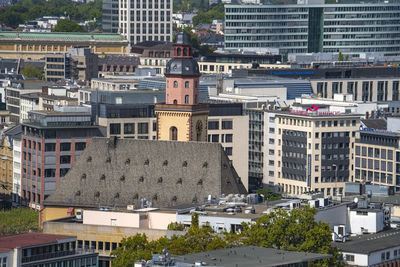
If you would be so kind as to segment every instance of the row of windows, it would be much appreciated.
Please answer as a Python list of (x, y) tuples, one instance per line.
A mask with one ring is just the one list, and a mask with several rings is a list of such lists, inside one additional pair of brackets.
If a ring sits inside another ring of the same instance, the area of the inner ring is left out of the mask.
[(233, 134), (221, 134), (221, 140), (219, 140), (219, 134), (209, 134), (208, 137), (208, 142), (217, 143), (219, 142), (224, 143), (232, 143), (233, 139)]
[[(226, 129), (233, 129), (233, 121), (229, 120), (223, 120), (222, 122), (221, 129), (225, 130)], [(211, 130), (219, 130), (219, 121), (212, 121), (212, 120), (208, 122), (208, 129)]]
[(94, 241), (90, 241), (86, 240), (85, 241), (81, 240), (77, 240), (77, 248), (80, 249), (91, 249), (101, 251), (110, 251), (114, 250), (118, 247), (121, 247), (121, 243), (113, 242)]
[[(45, 143), (45, 151), (47, 152), (51, 152), (56, 151), (56, 143)], [(71, 151), (71, 143), (63, 142), (64, 143), (60, 143), (60, 151)], [(85, 149), (86, 147), (86, 142), (76, 142), (75, 145), (75, 151), (81, 151)], [(35, 149), (35, 142), (33, 142), (33, 149)], [(38, 143), (38, 150), (40, 150), (40, 143)], [(29, 147), (30, 149), (30, 146)]]
[[(123, 128), (124, 134), (135, 134), (135, 123), (123, 123)], [(116, 134), (121, 134), (121, 123), (112, 123), (110, 124), (109, 133), (113, 135)], [(140, 134), (148, 134), (149, 131), (148, 126), (149, 123), (145, 122), (146, 123), (137, 123), (137, 133)], [(157, 124), (155, 123), (153, 123), (153, 131), (156, 131)]]
[(393, 151), (391, 150), (376, 148), (368, 147), (364, 147), (356, 146), (355, 153), (357, 156), (361, 156), (359, 155), (366, 157), (366, 156), (371, 157), (383, 159), (393, 160)]
[[(381, 172), (376, 172), (363, 170), (357, 169), (355, 171), (355, 177), (356, 179), (360, 179), (366, 181), (372, 181), (376, 182), (381, 183), (392, 185), (393, 183), (393, 176), (392, 174), (388, 174)], [(398, 180), (396, 180), (396, 185), (400, 185)]]
[(382, 161), (370, 159), (356, 157), (355, 160), (355, 167), (358, 167), (371, 169), (385, 171), (389, 172), (393, 172), (393, 163), (388, 161), (389, 162), (382, 160)]

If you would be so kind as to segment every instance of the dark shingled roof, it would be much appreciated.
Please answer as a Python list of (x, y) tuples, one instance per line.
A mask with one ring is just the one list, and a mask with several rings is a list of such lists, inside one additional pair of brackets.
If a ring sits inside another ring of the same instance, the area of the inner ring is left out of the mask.
[(94, 138), (61, 182), (57, 189), (43, 203), (48, 206), (94, 207), (105, 206), (126, 208), (127, 205), (134, 205), (140, 208), (140, 201), (143, 197), (152, 202), (153, 207), (165, 207), (189, 203), (203, 203), (209, 194), (216, 196), (223, 194), (235, 193), (244, 194), (246, 190), (220, 144), (193, 142), (161, 141), (106, 138)]
[(387, 124), (386, 120), (382, 119), (364, 119), (366, 120), (361, 120), (367, 128), (369, 128), (381, 130), (387, 130)]
[(181, 261), (186, 263), (205, 262), (209, 266), (215, 265), (227, 267), (230, 266), (246, 267), (251, 266), (269, 267), (276, 266), (291, 266), (291, 264), (302, 263), (331, 257), (331, 255), (311, 253), (288, 251), (280, 250), (269, 248), (250, 246), (245, 247), (231, 248), (210, 251), (180, 256), (173, 256), (177, 261)]
[(376, 251), (381, 251), (392, 248), (392, 247), (396, 247), (400, 246), (400, 230), (394, 229), (389, 230), (374, 234), (367, 234), (359, 236), (347, 238), (345, 243), (333, 242), (332, 245), (338, 248), (342, 252), (348, 252), (364, 254), (369, 254)]

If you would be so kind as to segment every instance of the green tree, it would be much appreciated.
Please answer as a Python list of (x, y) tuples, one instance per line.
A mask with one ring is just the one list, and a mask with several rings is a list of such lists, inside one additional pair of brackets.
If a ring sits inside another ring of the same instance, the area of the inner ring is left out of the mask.
[(198, 213), (193, 213), (191, 219), (191, 228), (198, 228), (199, 226), (199, 217)]
[(137, 234), (131, 237), (122, 239), (121, 244), (122, 246), (112, 251), (111, 256), (118, 256), (113, 259), (112, 265), (116, 267), (121, 266), (125, 266), (129, 267), (130, 266), (134, 266), (135, 261), (142, 260), (148, 260), (152, 258), (153, 253), (152, 249), (151, 244), (148, 240), (146, 234)]
[(30, 231), (37, 232), (39, 231), (39, 227), (38, 223), (39, 219), (39, 213), (32, 210), (28, 208), (17, 208), (13, 209), (4, 211), (0, 211), (0, 236), (5, 235), (18, 234), (28, 232)]
[(338, 57), (338, 61), (344, 61), (344, 57), (342, 53), (343, 52), (339, 52)]
[(301, 208), (293, 210), (289, 212), (281, 209), (276, 210), (258, 219), (255, 224), (250, 224), (244, 225), (244, 230), (242, 233), (241, 239), (244, 245), (253, 245), (265, 247), (269, 247), (278, 249), (317, 253), (324, 253), (334, 255), (332, 258), (318, 262), (318, 266), (328, 267), (329, 266), (343, 266), (339, 259), (339, 255), (336, 248), (331, 248), (331, 232), (328, 224), (321, 222), (315, 222), (316, 209), (306, 206)]
[(211, 250), (249, 245), (295, 251), (330, 254), (334, 257), (318, 261), (314, 263), (310, 263), (310, 266), (333, 267), (339, 267), (344, 266), (340, 260), (340, 255), (336, 248), (331, 248), (331, 232), (328, 224), (321, 222), (315, 222), (316, 209), (306, 206), (289, 212), (281, 209), (276, 210), (259, 218), (255, 223), (242, 224), (243, 230), (240, 234), (232, 233), (216, 234), (212, 232), (210, 227), (198, 227), (198, 216), (192, 216), (192, 225), (184, 235), (177, 236), (175, 235), (168, 239), (164, 237), (157, 240), (149, 242), (146, 236), (140, 234), (127, 238), (122, 241), (122, 247), (118, 248), (111, 253), (116, 257), (112, 264), (116, 267), (131, 266), (136, 261), (142, 259), (150, 259), (153, 253), (161, 253), (162, 249), (167, 248), (171, 254), (179, 255), (202, 252)]
[(54, 27), (53, 32), (85, 32), (85, 30), (77, 23), (71, 20), (67, 19), (60, 19), (59, 21), (58, 19), (57, 25)]
[(211, 9), (205, 12), (200, 11), (193, 19), (193, 21), (192, 19), (193, 25), (197, 26), (199, 24), (208, 24), (212, 23), (213, 20), (223, 20), (224, 18), (224, 8), (223, 4), (220, 4), (213, 6)]
[(30, 65), (27, 65), (23, 68), (22, 73), (23, 74), (25, 78), (32, 78), (43, 79), (43, 70), (35, 67), (35, 66), (28, 64)]

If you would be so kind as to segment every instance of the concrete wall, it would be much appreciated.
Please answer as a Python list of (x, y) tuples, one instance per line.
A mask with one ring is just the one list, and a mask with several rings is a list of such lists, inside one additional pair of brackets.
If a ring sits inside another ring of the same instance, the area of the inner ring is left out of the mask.
[(107, 211), (87, 210), (83, 210), (83, 224), (99, 225), (106, 226), (130, 227), (139, 227), (139, 220), (140, 213), (117, 212)]
[(154, 212), (150, 212), (149, 211), (148, 216), (149, 226), (148, 224), (149, 229), (160, 230), (167, 230), (168, 226), (171, 222), (177, 222), (177, 217), (176, 213), (170, 213)]
[(44, 222), (57, 219), (64, 218), (69, 216), (67, 210), (68, 212), (68, 207), (45, 207), (41, 212), (41, 214), (40, 214), (42, 222)]

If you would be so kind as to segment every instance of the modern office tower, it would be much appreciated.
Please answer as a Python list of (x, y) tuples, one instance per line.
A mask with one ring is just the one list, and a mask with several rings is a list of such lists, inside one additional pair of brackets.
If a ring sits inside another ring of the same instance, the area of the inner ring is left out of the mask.
[(380, 52), (387, 56), (400, 55), (400, 33), (400, 4), (399, 0), (355, 1), (339, 0), (331, 4), (325, 4), (323, 0), (317, 0), (310, 4), (306, 1), (297, 0), (297, 3), (290, 4), (234, 5), (225, 5), (225, 48), (230, 49), (263, 48), (280, 48), (280, 54), (322, 52), (341, 53), (352, 55), (358, 55), (365, 52)]
[(279, 187), (281, 191), (289, 195), (298, 195), (310, 191), (316, 190), (323, 193), (328, 196), (335, 196), (339, 194), (343, 194), (345, 183), (351, 181), (351, 155), (355, 140), (356, 132), (359, 128), (360, 115), (325, 111), (323, 107), (312, 111), (305, 110), (293, 110), (290, 112), (277, 112), (275, 118), (275, 122), (277, 131), (276, 136), (276, 177), (275, 184)]
[(119, 18), (118, 14), (119, 10), (119, 1), (117, 0), (103, 0), (102, 9), (103, 12), (102, 17), (102, 24), (103, 32), (108, 33), (118, 33)]
[(131, 46), (137, 43), (147, 41), (172, 41), (172, 22), (171, 20), (172, 16), (173, 4), (172, 0), (139, 0), (135, 1), (123, 0), (119, 0), (119, 12), (118, 16), (119, 20), (119, 27), (118, 32), (124, 36), (129, 41)]

